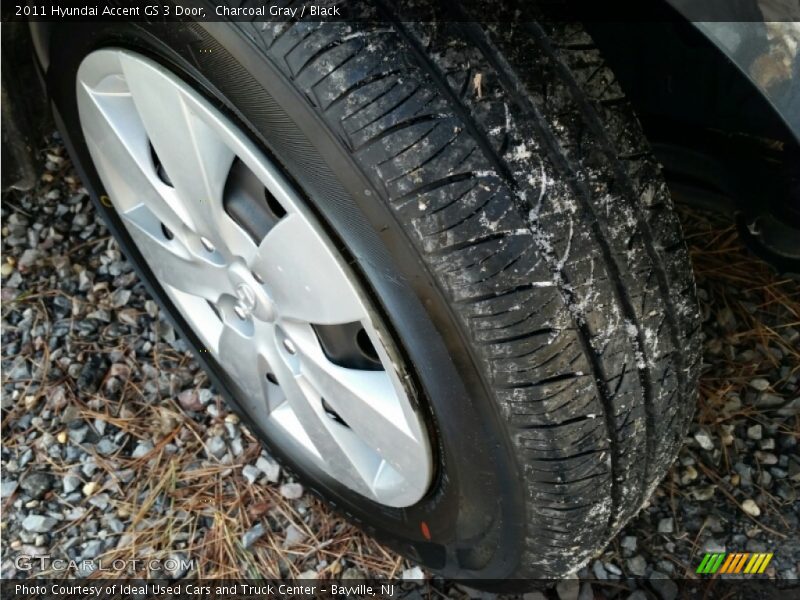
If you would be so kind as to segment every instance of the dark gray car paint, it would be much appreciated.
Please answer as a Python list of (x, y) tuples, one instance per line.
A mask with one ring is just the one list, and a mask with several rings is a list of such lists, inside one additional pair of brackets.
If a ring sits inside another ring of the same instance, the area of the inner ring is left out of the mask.
[[(740, 20), (733, 20), (737, 16), (731, 1), (725, 7), (724, 18), (732, 20), (693, 21), (697, 14), (692, 0), (666, 0), (669, 4), (687, 19), (737, 66), (744, 76), (761, 92), (784, 122), (796, 140), (800, 141), (800, 3), (793, 0), (759, 0), (739, 4), (748, 8), (748, 13), (742, 13)], [(760, 14), (761, 21), (753, 19)]]

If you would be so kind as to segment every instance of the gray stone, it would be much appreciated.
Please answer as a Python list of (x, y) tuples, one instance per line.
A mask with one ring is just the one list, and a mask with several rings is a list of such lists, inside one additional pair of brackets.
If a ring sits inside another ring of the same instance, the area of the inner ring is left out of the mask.
[(263, 524), (259, 522), (245, 533), (242, 538), (242, 544), (245, 549), (249, 548), (254, 543), (265, 534), (265, 529)]
[(770, 386), (769, 381), (763, 378), (756, 378), (749, 382), (750, 387), (760, 392), (766, 391)]
[(123, 289), (117, 289), (112, 295), (111, 300), (113, 308), (120, 308), (127, 305), (130, 299), (132, 294), (131, 290)]
[[(41, 545), (31, 545), (25, 544), (20, 549), (20, 553), (31, 556), (42, 556), (48, 553), (49, 549), (45, 546)], [(40, 535), (36, 537), (38, 538), (45, 537)], [(43, 544), (45, 540), (41, 540)]]
[(178, 396), (178, 402), (184, 410), (191, 411), (199, 411), (203, 409), (203, 405), (200, 401), (199, 393), (193, 389), (188, 389), (181, 392)]
[(91, 458), (82, 464), (81, 471), (85, 477), (91, 477), (97, 469), (98, 467), (93, 458)]
[(707, 501), (713, 498), (715, 494), (716, 489), (716, 485), (710, 485), (706, 486), (701, 486), (693, 489), (690, 493), (691, 497), (695, 500), (700, 501)]
[(757, 460), (763, 465), (773, 465), (778, 464), (779, 460), (777, 456), (773, 453), (766, 452), (758, 450), (754, 454)]
[(710, 434), (706, 430), (701, 430), (694, 434), (694, 438), (700, 446), (702, 448), (707, 451), (710, 451), (714, 449), (714, 444)]
[(702, 553), (726, 553), (726, 545), (713, 538), (710, 538), (704, 542), (702, 546)]
[(24, 468), (34, 457), (33, 450), (30, 448), (26, 448), (19, 459), (19, 467)]
[[(404, 569), (401, 575), (401, 578), (406, 581), (420, 581), (424, 579), (424, 574), (422, 570), (419, 566), (415, 566), (408, 569)], [(419, 600), (422, 600), (421, 596)]]
[(252, 484), (256, 481), (262, 472), (255, 467), (251, 465), (245, 465), (242, 469), (242, 474), (249, 483)]
[(0, 578), (5, 580), (14, 578), (17, 574), (17, 570), (14, 561), (10, 559), (5, 559), (0, 566)]
[(741, 399), (737, 396), (734, 395), (729, 397), (729, 398), (723, 407), (722, 412), (727, 415), (731, 415), (737, 412), (742, 408), (742, 404)]
[(707, 529), (714, 533), (721, 533), (724, 531), (724, 527), (719, 518), (715, 515), (708, 515), (705, 519), (703, 523), (703, 528)]
[(577, 600), (580, 590), (580, 580), (573, 578), (568, 578), (566, 579), (562, 579), (556, 586), (556, 592), (560, 600)]
[(759, 485), (765, 488), (769, 488), (772, 482), (772, 474), (768, 471), (761, 471), (759, 478)]
[(769, 471), (775, 479), (785, 479), (788, 475), (788, 471), (785, 470), (778, 467), (771, 467)]
[(0, 485), (0, 498), (6, 498), (12, 496), (15, 492), (17, 490), (18, 484), (16, 481), (11, 480), (7, 481), (3, 481)]
[(747, 437), (752, 440), (762, 440), (762, 426), (759, 424), (755, 424), (747, 429)]
[(300, 484), (296, 483), (288, 483), (281, 485), (280, 490), (281, 495), (285, 498), (292, 500), (296, 500), (301, 498), (303, 494), (303, 488)]
[(756, 407), (761, 408), (773, 408), (782, 406), (785, 402), (784, 398), (775, 394), (765, 392), (759, 394), (756, 399), (755, 402)]
[(84, 292), (89, 290), (92, 286), (92, 279), (86, 269), (84, 269), (79, 273), (78, 278), (78, 290)]
[(800, 482), (800, 460), (794, 459), (789, 461), (787, 471), (789, 479), (796, 482)]
[(637, 538), (634, 536), (624, 536), (621, 542), (621, 547), (626, 550), (633, 552), (637, 549)]
[(659, 520), (658, 527), (658, 532), (667, 534), (674, 532), (674, 522), (673, 518), (669, 517), (670, 518), (664, 518)]
[(364, 572), (357, 568), (353, 567), (349, 567), (343, 571), (340, 578), (343, 580), (362, 580), (366, 578)]
[(134, 450), (131, 454), (131, 457), (135, 459), (143, 457), (153, 450), (154, 446), (152, 442), (148, 440), (139, 441), (139, 442)]
[(233, 455), (237, 457), (241, 455), (244, 450), (242, 442), (241, 437), (237, 437), (232, 440), (230, 444)]
[(601, 561), (595, 560), (592, 566), (592, 570), (595, 576), (599, 580), (608, 580), (608, 574), (605, 569)]
[(206, 441), (206, 450), (209, 457), (221, 458), (227, 452), (227, 445), (221, 436), (214, 436)]
[(734, 464), (733, 468), (740, 476), (742, 485), (747, 486), (752, 485), (752, 467), (741, 462)]
[(136, 327), (138, 324), (137, 320), (138, 316), (138, 311), (130, 308), (122, 309), (117, 311), (117, 320), (121, 323), (128, 326), (132, 327)]
[(136, 474), (133, 469), (125, 469), (116, 472), (115, 475), (124, 483), (128, 483), (133, 480)]
[(30, 514), (22, 521), (22, 527), (27, 531), (38, 533), (47, 533), (57, 524), (57, 520), (51, 517), (40, 515)]
[(13, 362), (8, 374), (9, 381), (21, 381), (30, 379), (31, 376), (29, 366), (24, 357), (19, 357)]
[(210, 389), (203, 388), (199, 390), (199, 400), (202, 405), (208, 405), (213, 400), (214, 396)]
[(800, 396), (792, 400), (787, 404), (777, 410), (777, 414), (781, 416), (790, 417), (800, 415)]
[(18, 261), (18, 267), (23, 269), (27, 269), (33, 266), (38, 259), (40, 255), (40, 251), (36, 249), (26, 249), (22, 254)]
[(88, 502), (102, 511), (108, 507), (110, 499), (108, 494), (96, 494), (89, 498)]
[(110, 440), (111, 439), (106, 438), (102, 438), (95, 446), (96, 451), (100, 454), (106, 456), (113, 454), (119, 447)]
[(595, 597), (594, 592), (590, 583), (586, 582), (581, 585), (580, 592), (577, 600), (594, 600)]
[(82, 482), (80, 478), (72, 474), (68, 474), (63, 478), (62, 483), (62, 487), (64, 492), (68, 494), (76, 490), (80, 487)]
[(185, 554), (181, 553), (172, 553), (167, 559), (163, 561), (164, 573), (171, 579), (179, 579), (185, 576), (187, 568), (190, 564)]
[(146, 300), (144, 306), (146, 311), (151, 318), (158, 318), (159, 309), (158, 305), (154, 301), (150, 300)]
[[(69, 521), (75, 521), (83, 517), (86, 513), (86, 509), (82, 507), (74, 507), (65, 513), (64, 518)], [(78, 501), (81, 500), (79, 496)]]
[(115, 533), (121, 533), (125, 530), (125, 526), (123, 522), (115, 517), (113, 517), (108, 520), (108, 527)]
[(650, 581), (650, 586), (655, 592), (661, 600), (675, 600), (678, 594), (678, 585), (663, 573), (655, 571), (651, 574)]
[(286, 549), (287, 548), (294, 546), (303, 542), (307, 537), (307, 535), (293, 524), (290, 524), (286, 529), (285, 533), (286, 535), (283, 545)]
[(632, 574), (638, 577), (644, 577), (647, 567), (647, 562), (641, 555), (637, 555), (627, 560), (628, 571)]
[[(667, 574), (667, 576), (674, 575), (676, 570), (675, 565), (671, 562), (667, 560), (661, 560), (657, 562), (658, 569), (663, 573)], [(657, 571), (653, 574), (658, 573)]]
[(102, 309), (97, 309), (87, 314), (86, 317), (88, 319), (93, 319), (105, 322), (107, 323), (110, 322), (111, 318), (109, 311)]
[(69, 440), (74, 444), (79, 445), (84, 441), (88, 432), (88, 427), (86, 426), (76, 428), (74, 429), (70, 429), (68, 433)]
[(99, 540), (90, 540), (86, 545), (82, 553), (82, 557), (85, 559), (94, 559), (102, 550), (102, 542)]
[(267, 480), (273, 483), (277, 483), (280, 477), (280, 467), (278, 463), (271, 458), (260, 456), (256, 462), (256, 467), (266, 476)]

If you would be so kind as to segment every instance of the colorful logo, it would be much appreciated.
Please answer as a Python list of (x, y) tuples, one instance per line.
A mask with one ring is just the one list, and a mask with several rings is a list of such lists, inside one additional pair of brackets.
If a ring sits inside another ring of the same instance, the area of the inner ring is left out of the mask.
[(746, 574), (759, 574), (763, 573), (773, 557), (773, 553), (706, 553), (696, 571), (699, 574), (737, 574), (741, 573)]

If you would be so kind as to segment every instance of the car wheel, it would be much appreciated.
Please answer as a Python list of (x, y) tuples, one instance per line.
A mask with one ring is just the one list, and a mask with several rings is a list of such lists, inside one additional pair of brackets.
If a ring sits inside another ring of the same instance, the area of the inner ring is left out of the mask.
[(95, 24), (52, 29), (47, 78), (58, 121), (72, 156), (126, 254), (214, 379), (269, 449), (317, 493), (397, 550), (444, 576), (499, 580), (564, 576), (590, 560), (643, 504), (676, 455), (692, 412), (699, 356), (698, 317), (688, 254), (663, 180), (628, 103), (581, 27), (528, 25), (495, 30), (472, 24), (303, 23)]

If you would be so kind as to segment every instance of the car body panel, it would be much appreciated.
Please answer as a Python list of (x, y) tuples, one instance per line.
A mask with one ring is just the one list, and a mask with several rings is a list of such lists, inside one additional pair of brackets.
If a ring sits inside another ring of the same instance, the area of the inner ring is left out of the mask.
[(785, 123), (796, 140), (800, 140), (800, 22), (699, 22), (694, 25), (719, 48), (762, 93)]
[(702, 2), (695, 0), (665, 0), (669, 5), (687, 20), (722, 52), (761, 93), (785, 123), (795, 139), (800, 141), (800, 4), (795, 0), (706, 0)]

